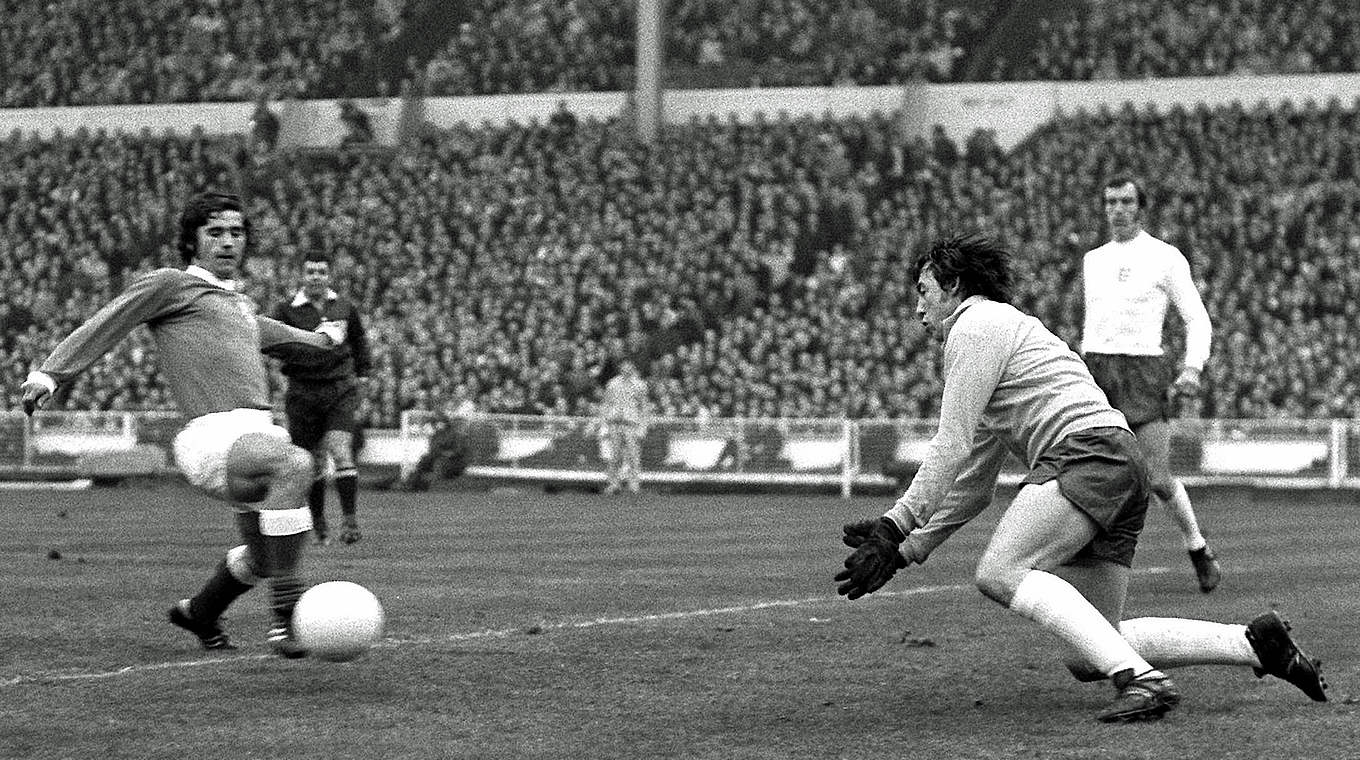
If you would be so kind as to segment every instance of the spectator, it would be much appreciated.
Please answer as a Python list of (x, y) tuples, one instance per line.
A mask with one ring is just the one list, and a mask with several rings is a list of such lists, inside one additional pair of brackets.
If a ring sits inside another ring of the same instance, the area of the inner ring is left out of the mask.
[(345, 129), (345, 134), (342, 138), (340, 144), (342, 148), (368, 144), (374, 141), (374, 134), (368, 113), (359, 107), (352, 101), (346, 99), (339, 102), (340, 119)]
[(250, 133), (252, 141), (252, 148), (257, 152), (269, 153), (273, 151), (277, 143), (280, 127), (279, 119), (269, 107), (267, 98), (262, 94), (257, 98), (250, 122)]

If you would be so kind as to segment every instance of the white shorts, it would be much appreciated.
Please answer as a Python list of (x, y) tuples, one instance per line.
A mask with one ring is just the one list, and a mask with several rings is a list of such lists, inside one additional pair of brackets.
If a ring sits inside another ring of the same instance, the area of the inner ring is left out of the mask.
[(231, 501), (227, 488), (227, 465), (229, 452), (237, 440), (248, 434), (259, 433), (272, 436), (286, 442), (290, 440), (287, 431), (274, 423), (271, 411), (255, 409), (236, 409), (224, 412), (211, 413), (194, 418), (176, 436), (173, 443), (173, 451), (176, 464), (190, 484), (216, 498)]

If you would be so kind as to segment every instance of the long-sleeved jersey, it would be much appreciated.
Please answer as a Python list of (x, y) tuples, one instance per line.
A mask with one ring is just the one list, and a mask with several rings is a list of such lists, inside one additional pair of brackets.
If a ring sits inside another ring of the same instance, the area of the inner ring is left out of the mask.
[(274, 319), (297, 328), (307, 330), (315, 329), (322, 321), (345, 321), (347, 350), (336, 351), (324, 362), (285, 361), (281, 369), (282, 373), (291, 379), (313, 382), (336, 381), (356, 376), (365, 378), (369, 371), (371, 360), (364, 326), (357, 311), (349, 301), (330, 289), (320, 309), (300, 291), (291, 301), (279, 303), (272, 315)]
[(186, 270), (159, 269), (140, 277), (60, 343), (38, 368), (59, 383), (67, 382), (89, 367), (140, 324), (147, 325), (155, 339), (162, 373), (181, 412), (189, 418), (240, 408), (270, 409), (267, 371), (260, 351), (282, 356), (323, 358), (332, 352), (330, 340), (323, 335), (294, 328), (257, 314), (255, 304), (246, 296), (231, 290), (205, 270), (192, 267)]
[(608, 382), (604, 389), (600, 410), (600, 417), (613, 422), (644, 423), (648, 415), (647, 386), (641, 378), (634, 376), (617, 375)]
[(908, 534), (902, 551), (915, 562), (922, 562), (937, 545), (992, 503), (998, 475), (1008, 453), (1014, 453), (1031, 468), (1046, 449), (1072, 432), (1099, 427), (1129, 427), (1122, 413), (1112, 408), (1080, 358), (1038, 320), (1009, 305), (976, 296), (966, 299), (944, 323), (944, 386), (939, 425), (925, 459), (907, 491), (887, 514)]
[(1085, 315), (1082, 345), (1083, 353), (1155, 356), (1163, 355), (1162, 330), (1168, 304), (1173, 305), (1184, 322), (1186, 333), (1184, 366), (1201, 369), (1209, 357), (1212, 329), (1209, 317), (1192, 278), (1187, 260), (1179, 249), (1140, 230), (1134, 238), (1125, 242), (1111, 241), (1085, 254), (1083, 261), (1083, 279), (1085, 294)]

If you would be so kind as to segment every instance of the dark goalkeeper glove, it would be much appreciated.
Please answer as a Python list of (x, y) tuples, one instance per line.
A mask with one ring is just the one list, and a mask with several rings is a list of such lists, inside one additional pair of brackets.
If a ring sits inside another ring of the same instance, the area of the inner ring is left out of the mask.
[(836, 591), (852, 600), (857, 599), (880, 588), (895, 575), (896, 571), (906, 567), (908, 563), (898, 548), (906, 537), (895, 523), (887, 516), (845, 525), (843, 529), (843, 543), (856, 549), (844, 562), (845, 569), (836, 574), (834, 580), (839, 583)]

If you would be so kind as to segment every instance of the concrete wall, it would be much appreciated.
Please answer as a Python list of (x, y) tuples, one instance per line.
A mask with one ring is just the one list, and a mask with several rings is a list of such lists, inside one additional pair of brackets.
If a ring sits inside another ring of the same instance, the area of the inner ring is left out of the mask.
[[(1011, 147), (1059, 113), (1131, 102), (1165, 107), (1176, 103), (1218, 105), (1239, 101), (1245, 104), (1339, 100), (1350, 106), (1360, 95), (1360, 73), (1349, 74), (1182, 78), (1110, 82), (1043, 82), (924, 84), (910, 86), (676, 90), (663, 94), (664, 119), (675, 124), (711, 115), (748, 121), (761, 112), (768, 118), (784, 113), (791, 115), (834, 116), (900, 111), (907, 127), (923, 133), (939, 123), (958, 140), (980, 127), (994, 130), (1002, 147)], [(16, 130), (48, 137), (58, 129), (69, 132), (81, 126), (126, 131), (150, 130), (188, 132), (196, 125), (211, 134), (241, 133), (247, 130), (252, 103), (210, 103), (44, 109), (0, 109), (0, 136)], [(430, 98), (422, 104), (424, 118), (436, 125), (545, 121), (561, 101), (581, 118), (608, 118), (626, 113), (631, 98), (623, 92)], [(312, 100), (272, 104), (284, 124), (281, 137), (285, 144), (316, 146), (335, 145), (343, 134), (336, 100)], [(355, 100), (370, 115), (378, 141), (390, 144), (396, 137), (405, 103), (397, 98)]]

